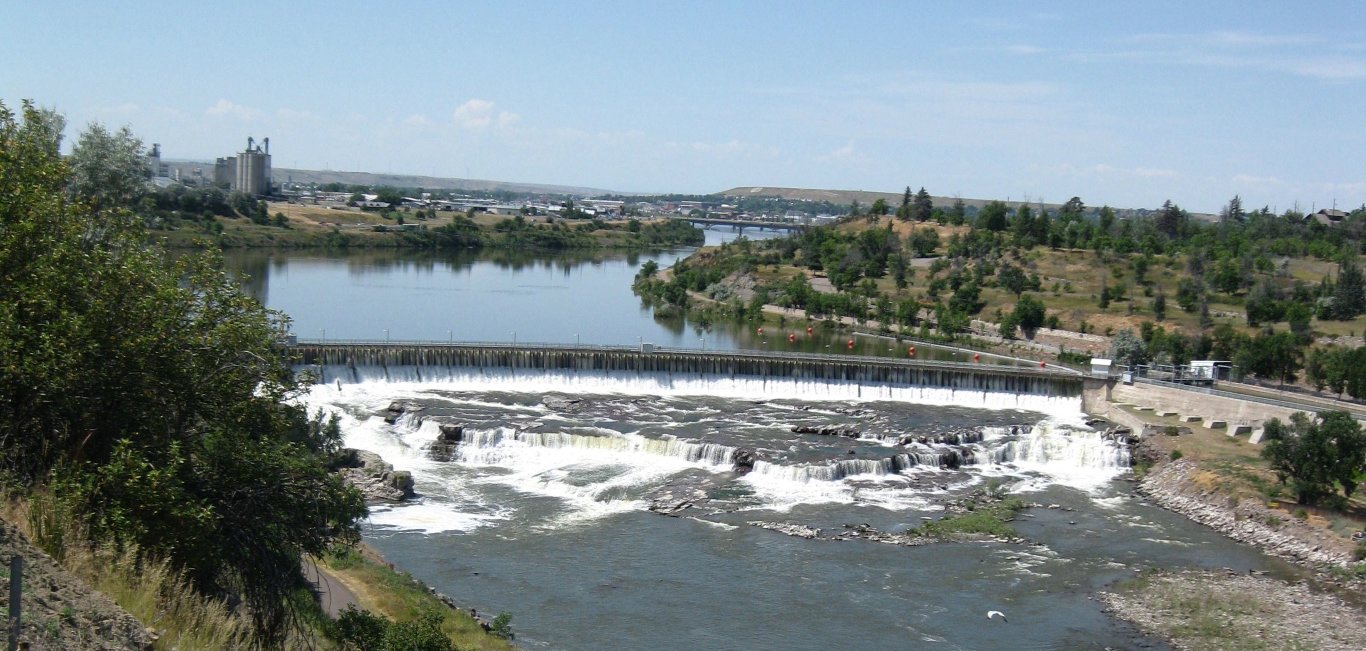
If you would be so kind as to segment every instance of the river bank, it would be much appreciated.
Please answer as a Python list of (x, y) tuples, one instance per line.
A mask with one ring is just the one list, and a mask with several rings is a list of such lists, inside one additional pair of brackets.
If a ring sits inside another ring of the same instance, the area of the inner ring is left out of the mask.
[(704, 233), (685, 221), (668, 219), (626, 220), (574, 220), (485, 214), (431, 218), (410, 215), (387, 218), (375, 213), (359, 211), (328, 211), (307, 207), (272, 204), (270, 209), (277, 217), (261, 222), (241, 217), (214, 217), (201, 220), (161, 220), (148, 234), (163, 246), (174, 249), (413, 249), (417, 250), (522, 249), (553, 251), (580, 250), (653, 250), (702, 245)]
[[(1160, 436), (1140, 441), (1134, 457), (1157, 461), (1136, 485), (1136, 492), (1158, 505), (1273, 557), (1284, 559), (1304, 572), (1299, 578), (1241, 574), (1230, 571), (1173, 571), (1159, 570), (1119, 583), (1100, 595), (1111, 615), (1164, 638), (1178, 649), (1234, 648), (1243, 649), (1357, 649), (1366, 637), (1366, 561), (1354, 561), (1354, 542), (1300, 509), (1293, 517), (1261, 498), (1240, 495), (1235, 481), (1214, 469), (1223, 466), (1209, 458), (1202, 463), (1186, 458), (1170, 459), (1177, 443)], [(1193, 449), (1190, 435), (1180, 443), (1185, 449)]]
[(1100, 595), (1111, 615), (1129, 622), (1144, 631), (1164, 637), (1177, 649), (1234, 649), (1253, 650), (1314, 649), (1322, 651), (1356, 651), (1366, 639), (1366, 619), (1359, 608), (1334, 595), (1313, 589), (1304, 583), (1291, 584), (1275, 578), (1222, 571), (1154, 572), (1124, 583), (1121, 590)]

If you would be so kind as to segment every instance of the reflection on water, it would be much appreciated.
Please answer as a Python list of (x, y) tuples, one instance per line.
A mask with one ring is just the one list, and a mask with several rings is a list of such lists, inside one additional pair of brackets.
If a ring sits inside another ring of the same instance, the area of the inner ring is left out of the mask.
[[(911, 357), (913, 345), (916, 358), (967, 361), (970, 354), (917, 344), (848, 334), (802, 321), (759, 329), (749, 324), (699, 323), (679, 315), (658, 316), (632, 292), (631, 285), (641, 265), (649, 259), (666, 268), (694, 250), (687, 248), (664, 252), (581, 251), (549, 252), (504, 249), (441, 251), (398, 249), (339, 251), (229, 251), (224, 257), (229, 270), (244, 277), (243, 286), (268, 306), (291, 316), (295, 333), (305, 339), (413, 340), (628, 345), (650, 342), (660, 346), (730, 350), (737, 349)], [(733, 230), (707, 231), (708, 245), (736, 238)], [(747, 233), (771, 238), (775, 232)], [(984, 356), (984, 364), (1000, 361)]]

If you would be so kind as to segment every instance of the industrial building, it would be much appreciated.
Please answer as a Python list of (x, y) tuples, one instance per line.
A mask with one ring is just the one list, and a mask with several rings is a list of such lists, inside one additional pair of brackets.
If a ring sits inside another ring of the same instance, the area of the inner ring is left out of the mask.
[(260, 144), (256, 144), (254, 138), (248, 137), (246, 149), (235, 156), (216, 158), (214, 169), (213, 182), (218, 185), (228, 185), (231, 190), (245, 193), (254, 196), (268, 196), (271, 192), (271, 160), (269, 150), (269, 138), (263, 138)]

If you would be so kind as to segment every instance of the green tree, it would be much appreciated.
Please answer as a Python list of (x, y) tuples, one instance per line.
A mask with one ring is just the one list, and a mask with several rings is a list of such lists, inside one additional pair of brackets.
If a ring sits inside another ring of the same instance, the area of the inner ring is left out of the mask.
[(1240, 196), (1235, 195), (1221, 211), (1220, 216), (1221, 222), (1232, 222), (1240, 224), (1246, 222), (1246, 213), (1243, 208)]
[(890, 213), (890, 209), (887, 203), (884, 199), (880, 198), (875, 200), (870, 209), (868, 214), (879, 216), (884, 216)]
[(1168, 199), (1159, 210), (1155, 222), (1156, 228), (1170, 238), (1176, 238), (1185, 227), (1189, 219), (1185, 211)]
[(1045, 323), (1046, 315), (1046, 308), (1042, 301), (1031, 296), (1026, 295), (1019, 298), (1012, 314), (1019, 326), (1032, 338), (1034, 332)]
[(1149, 360), (1148, 348), (1146, 342), (1128, 329), (1122, 329), (1112, 338), (1109, 350), (1109, 356), (1115, 363), (1130, 366), (1136, 366), (1146, 364)]
[(998, 273), (998, 281), (1001, 287), (1009, 291), (1017, 296), (1021, 295), (1029, 285), (1029, 281), (1024, 272), (1020, 268), (1010, 264), (1003, 264)]
[(966, 220), (966, 210), (964, 202), (956, 197), (948, 213), (948, 223), (952, 225), (962, 225)]
[(242, 292), (213, 255), (184, 257), (170, 265), (135, 220), (114, 208), (88, 213), (80, 203), (67, 202), (68, 169), (56, 151), (57, 135), (42, 114), (26, 103), (22, 121), (0, 104), (0, 468), (9, 484), (46, 484), (83, 519), (96, 539), (137, 546), (170, 559), (205, 594), (239, 597), (254, 619), (261, 646), (277, 646), (291, 616), (285, 597), (301, 585), (300, 559), (358, 538), (357, 520), (366, 513), (361, 497), (327, 469), (336, 445), (335, 432), (288, 402), (301, 389), (275, 340), (287, 323)]
[(991, 201), (977, 214), (977, 223), (979, 227), (989, 231), (996, 232), (1004, 231), (1009, 223), (1007, 218), (1009, 210), (1003, 202), (997, 201)]
[(934, 211), (932, 199), (926, 189), (922, 186), (915, 196), (912, 211), (912, 215), (915, 221), (922, 222), (929, 220)]
[(913, 252), (916, 257), (928, 257), (933, 255), (940, 245), (940, 238), (938, 232), (935, 228), (918, 228), (912, 233), (911, 240), (911, 247)]
[(141, 142), (126, 125), (112, 133), (100, 123), (93, 122), (77, 139), (68, 162), (70, 170), (68, 188), (72, 196), (88, 201), (97, 209), (131, 207), (142, 193), (151, 171)]
[(1344, 256), (1340, 265), (1336, 284), (1331, 305), (1331, 318), (1336, 320), (1349, 321), (1366, 311), (1366, 281), (1364, 281), (1362, 272), (1356, 263), (1356, 255), (1352, 253)]
[(1316, 422), (1302, 412), (1293, 413), (1289, 427), (1275, 418), (1265, 424), (1265, 445), (1260, 455), (1269, 462), (1282, 484), (1292, 485), (1300, 504), (1312, 505), (1333, 492), (1334, 484), (1338, 484), (1349, 499), (1366, 465), (1366, 438), (1357, 422), (1347, 411), (1322, 412)]
[(1160, 322), (1165, 320), (1166, 310), (1166, 298), (1165, 293), (1161, 287), (1158, 287), (1153, 300), (1152, 307), (1155, 319)]
[(896, 216), (903, 221), (910, 219), (912, 208), (913, 195), (909, 186), (906, 186), (901, 203), (897, 210)]

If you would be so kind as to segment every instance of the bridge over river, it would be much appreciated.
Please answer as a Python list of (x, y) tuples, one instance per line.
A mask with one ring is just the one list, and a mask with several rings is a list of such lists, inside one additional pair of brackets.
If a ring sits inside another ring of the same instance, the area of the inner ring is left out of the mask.
[(747, 351), (713, 351), (642, 346), (589, 346), (471, 343), (337, 341), (299, 341), (291, 346), (298, 368), (318, 370), (323, 381), (358, 381), (379, 374), (388, 379), (393, 374), (418, 381), (436, 379), (456, 368), (512, 372), (588, 373), (680, 377), (698, 376), (806, 382), (836, 382), (889, 387), (923, 387), (1064, 397), (1081, 395), (1084, 378), (1073, 370), (1055, 366), (1043, 367), (900, 359), (877, 357)]
[(713, 226), (730, 226), (740, 230), (747, 228), (754, 228), (762, 230), (789, 231), (799, 231), (807, 229), (810, 225), (801, 223), (722, 218), (694, 217), (675, 217), (674, 219), (686, 221), (709, 228)]

